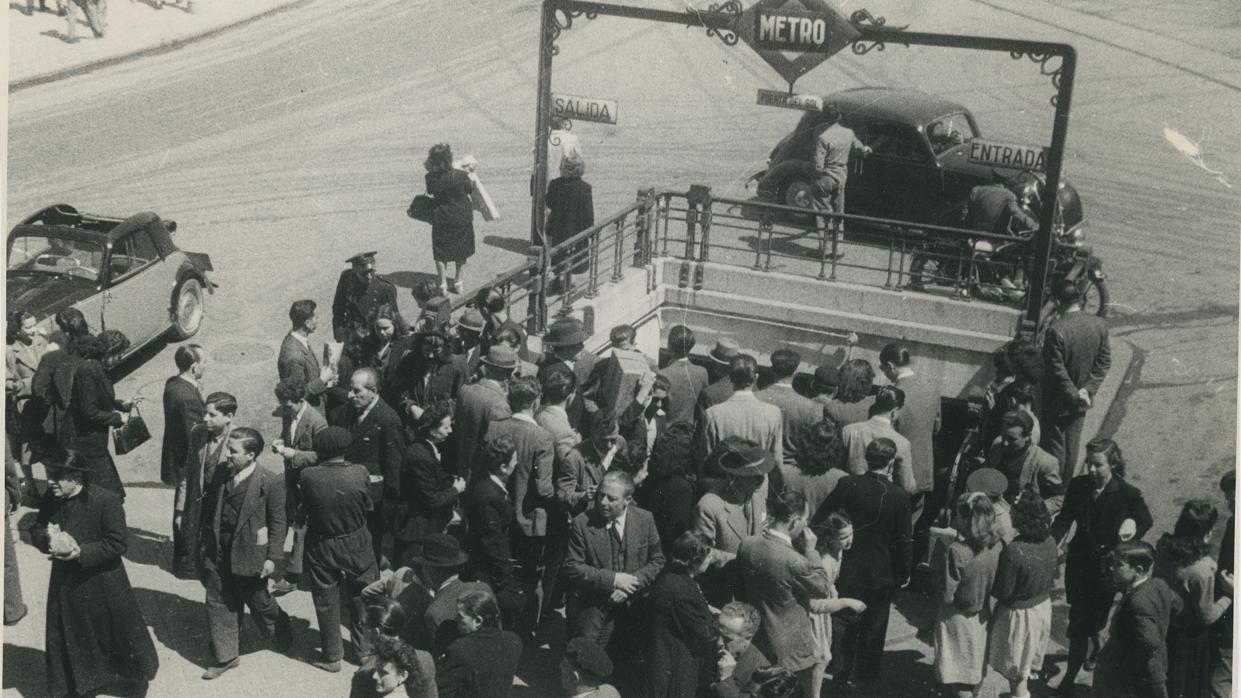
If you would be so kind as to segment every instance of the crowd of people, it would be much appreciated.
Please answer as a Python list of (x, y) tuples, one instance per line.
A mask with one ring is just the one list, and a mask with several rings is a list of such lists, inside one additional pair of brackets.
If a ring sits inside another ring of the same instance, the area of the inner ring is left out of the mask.
[[(315, 668), (334, 673), (355, 665), (351, 695), (506, 696), (528, 650), (563, 626), (561, 681), (564, 696), (770, 696), (871, 695), (883, 669), (890, 609), (902, 588), (934, 599), (934, 676), (950, 695), (976, 696), (989, 669), (1005, 677), (1015, 698), (1048, 681), (1052, 590), (1063, 563), (1068, 605), (1068, 664), (1055, 689), (1072, 695), (1080, 671), (1092, 671), (1096, 696), (1228, 696), (1231, 670), (1232, 516), (1217, 560), (1210, 545), (1220, 511), (1206, 498), (1188, 501), (1171, 532), (1152, 545), (1141, 540), (1154, 525), (1140, 491), (1126, 480), (1122, 448), (1107, 438), (1090, 439), (1078, 463), (1082, 422), (1109, 367), (1106, 325), (1081, 313), (1075, 286), (1058, 288), (1060, 310), (1040, 348), (1021, 338), (1000, 349), (970, 459), (935, 458), (941, 399), (906, 345), (884, 346), (875, 365), (858, 358), (819, 368), (801, 385), (801, 355), (777, 349), (765, 367), (728, 337), (701, 354), (690, 327), (669, 328), (664, 357), (643, 357), (632, 326), (612, 328), (609, 353), (596, 357), (580, 320), (554, 321), (535, 356), (498, 291), (485, 287), (454, 321), (434, 282), (413, 289), (420, 315), (406, 322), (390, 283), (375, 274), (373, 252), (351, 258), (333, 303), (332, 336), (344, 346), (325, 355), (314, 340), (320, 317), (314, 300), (295, 300), (271, 380), (282, 423), (277, 436), (235, 422), (239, 398), (221, 389), (204, 393), (205, 348), (185, 343), (172, 353), (177, 372), (164, 385), (161, 475), (172, 499), (172, 570), (202, 583), (213, 661), (201, 678), (214, 681), (241, 663), (238, 635), (246, 612), (278, 652), (292, 646), (292, 625), (278, 598), (309, 591), (321, 639)], [(117, 398), (103, 365), (125, 345), (113, 332), (92, 336), (79, 312), (59, 312), (57, 334), (46, 342), (28, 314), (10, 316), (6, 376), (10, 509), (22, 502), (38, 507), (34, 544), (52, 557), (46, 648), (49, 694), (60, 697), (147, 683), (159, 662), (125, 571), (125, 492), (108, 448), (108, 434), (136, 404)], [(25, 615), (18, 583), (5, 584), (5, 624)], [(283, 473), (257, 463), (268, 449), (284, 461)], [(46, 467), (47, 489), (38, 493), (30, 465)], [(1235, 477), (1220, 483), (1231, 507)], [(5, 576), (18, 577), (9, 548)]]

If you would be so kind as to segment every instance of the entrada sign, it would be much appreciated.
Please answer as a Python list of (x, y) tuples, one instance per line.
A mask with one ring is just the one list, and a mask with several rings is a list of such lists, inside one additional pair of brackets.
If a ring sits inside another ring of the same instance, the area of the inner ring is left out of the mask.
[(572, 95), (558, 94), (552, 94), (552, 116), (567, 118), (573, 120), (588, 121), (615, 125), (617, 121), (618, 104), (616, 101)]
[(972, 162), (1009, 168), (1026, 169), (1037, 172), (1044, 172), (1048, 149), (1026, 145), (988, 142), (980, 139), (975, 139), (970, 142), (968, 158)]
[(821, 111), (823, 107), (823, 101), (821, 97), (816, 95), (797, 94), (774, 90), (758, 89), (757, 94), (757, 104), (761, 106), (769, 106), (813, 112)]

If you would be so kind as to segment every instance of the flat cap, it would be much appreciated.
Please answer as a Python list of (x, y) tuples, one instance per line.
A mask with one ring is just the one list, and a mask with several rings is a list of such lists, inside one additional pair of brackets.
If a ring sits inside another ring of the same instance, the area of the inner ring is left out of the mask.
[(346, 261), (351, 264), (366, 261), (374, 261), (375, 256), (377, 255), (377, 251), (367, 251), (358, 253), (348, 258)]
[(348, 429), (338, 426), (330, 426), (315, 434), (312, 441), (313, 449), (323, 457), (330, 458), (342, 455), (352, 444), (353, 438)]
[(578, 637), (569, 642), (566, 649), (565, 655), (573, 666), (598, 678), (606, 678), (613, 673), (613, 664), (604, 649), (596, 643), (584, 637)]
[(968, 476), (966, 484), (967, 492), (981, 492), (993, 497), (1001, 496), (1007, 491), (1009, 484), (1006, 476), (997, 469), (986, 467), (976, 470)]

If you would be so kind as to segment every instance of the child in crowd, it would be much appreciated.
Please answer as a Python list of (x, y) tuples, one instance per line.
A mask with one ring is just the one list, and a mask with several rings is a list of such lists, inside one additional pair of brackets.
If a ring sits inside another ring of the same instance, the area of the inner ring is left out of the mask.
[(1171, 615), (1181, 610), (1181, 601), (1162, 579), (1151, 576), (1156, 554), (1151, 544), (1140, 541), (1127, 541), (1118, 544), (1111, 554), (1109, 562), (1112, 581), (1124, 594), (1113, 618), (1109, 639), (1099, 657), (1093, 679), (1093, 695), (1097, 698), (1166, 698), (1167, 652), (1166, 638), (1168, 633)]

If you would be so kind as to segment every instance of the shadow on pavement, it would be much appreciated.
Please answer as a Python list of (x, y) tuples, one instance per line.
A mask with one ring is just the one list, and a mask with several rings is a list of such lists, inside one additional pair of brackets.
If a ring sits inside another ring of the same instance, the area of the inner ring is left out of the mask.
[(400, 271), (387, 274), (382, 275), (396, 286), (412, 289), (415, 285), (421, 281), (430, 281), (434, 283), (438, 283), (438, 277), (434, 274), (425, 272), (411, 271)]
[(6, 692), (14, 688), (19, 696), (30, 697), (46, 695), (45, 662), (44, 652), (28, 647), (13, 645), (6, 642), (3, 647), (3, 688)]
[(165, 572), (172, 573), (172, 555), (173, 543), (168, 537), (143, 530), (133, 526), (128, 526), (128, 534), (127, 549), (124, 556), (128, 561), (138, 564), (154, 566)]
[(200, 668), (204, 668), (213, 664), (214, 660), (210, 650), (210, 637), (205, 621), (204, 603), (191, 601), (176, 594), (135, 586), (133, 590), (146, 621), (153, 631), (155, 640), (160, 644), (177, 653), (183, 659)]
[(532, 246), (531, 240), (524, 238), (503, 237), (492, 235), (484, 236), (483, 244), (517, 254), (526, 255)]

